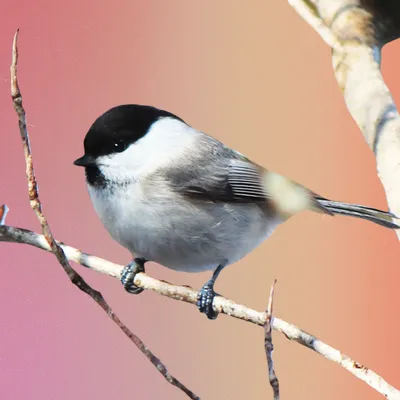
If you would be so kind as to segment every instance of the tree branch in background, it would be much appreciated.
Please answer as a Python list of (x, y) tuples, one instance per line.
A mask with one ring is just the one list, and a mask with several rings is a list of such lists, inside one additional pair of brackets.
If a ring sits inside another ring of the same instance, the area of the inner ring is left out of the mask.
[[(381, 50), (383, 46), (391, 41), (400, 37), (400, 8), (398, 0), (289, 0), (290, 5), (319, 33), (322, 38), (332, 49), (332, 59), (335, 75), (349, 111), (362, 132), (371, 150), (375, 153), (378, 175), (384, 187), (391, 212), (400, 216), (400, 144), (400, 117), (388, 88), (385, 84), (380, 70)], [(396, 230), (397, 235), (400, 240), (400, 230)]]
[[(390, 400), (400, 400), (400, 391), (392, 386), (376, 373), (370, 369), (351, 359), (351, 358), (294, 325), (274, 316), (271, 328), (284, 334), (287, 339), (294, 341), (312, 350), (326, 358), (338, 364), (363, 381)], [(151, 290), (161, 295), (177, 300), (196, 305), (198, 294), (196, 290), (186, 286), (177, 286), (151, 277), (144, 273), (139, 273), (135, 276), (134, 284), (146, 290)], [(58, 242), (67, 258), (95, 271), (100, 272), (119, 279), (124, 266), (113, 263), (95, 256), (84, 253), (77, 249), (62, 243)], [(214, 300), (213, 305), (214, 311), (264, 327), (266, 322), (266, 313), (257, 311), (236, 303), (223, 297), (217, 296)], [(5, 225), (0, 227), (0, 242), (24, 243), (50, 252), (52, 251), (44, 236), (28, 230)]]
[[(12, 51), (12, 63), (10, 68), (11, 74), (11, 92), (14, 108), (18, 116), (20, 133), (23, 144), (26, 166), (26, 174), (28, 182), (28, 187), (29, 199), (31, 207), (35, 213), (41, 225), (44, 238), (48, 246), (48, 250), (54, 254), (73, 284), (92, 298), (107, 314), (159, 371), (169, 383), (177, 387), (192, 399), (200, 399), (196, 395), (169, 373), (166, 367), (136, 335), (125, 325), (113, 311), (100, 292), (92, 288), (70, 265), (62, 247), (54, 238), (46, 218), (42, 211), (42, 205), (39, 198), (38, 189), (33, 163), (29, 138), (27, 128), (25, 111), (22, 104), (22, 96), (19, 88), (17, 76), (18, 50), (17, 46), (18, 34), (18, 30), (14, 37)], [(7, 206), (3, 205), (1, 209), (0, 221), (4, 221), (7, 210)]]
[(273, 391), (274, 400), (280, 400), (279, 387), (279, 382), (274, 369), (274, 364), (273, 360), (272, 355), (274, 348), (272, 341), (272, 332), (273, 310), (273, 300), (276, 282), (276, 279), (275, 279), (270, 291), (268, 306), (266, 314), (266, 318), (264, 330), (265, 330), (265, 336), (264, 343), (266, 356), (268, 365), (269, 381)]

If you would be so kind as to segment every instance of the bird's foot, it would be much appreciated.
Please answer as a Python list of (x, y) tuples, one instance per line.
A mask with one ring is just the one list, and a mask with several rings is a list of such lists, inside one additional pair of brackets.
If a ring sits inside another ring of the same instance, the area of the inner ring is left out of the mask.
[(208, 281), (202, 288), (199, 292), (197, 303), (197, 306), (200, 312), (206, 314), (207, 317), (212, 320), (216, 319), (218, 316), (218, 312), (214, 311), (213, 306), (213, 302), (214, 298), (218, 295), (214, 290), (212, 285)]
[(145, 272), (144, 263), (147, 261), (142, 258), (136, 258), (128, 264), (122, 271), (120, 280), (124, 287), (126, 291), (132, 294), (140, 294), (144, 289), (139, 287), (134, 284), (134, 279), (137, 273)]

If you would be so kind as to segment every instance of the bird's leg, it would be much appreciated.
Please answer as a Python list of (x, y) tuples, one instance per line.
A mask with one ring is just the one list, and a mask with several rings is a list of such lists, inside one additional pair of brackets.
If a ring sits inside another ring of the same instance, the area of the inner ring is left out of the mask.
[(201, 313), (205, 313), (209, 319), (217, 319), (218, 313), (213, 310), (213, 302), (214, 298), (218, 295), (214, 290), (214, 285), (217, 278), (222, 270), (226, 265), (220, 264), (214, 272), (211, 278), (202, 288), (199, 292), (197, 303), (197, 307)]
[(134, 284), (134, 279), (137, 273), (145, 272), (144, 264), (147, 261), (143, 258), (134, 258), (122, 271), (120, 280), (124, 287), (126, 291), (132, 294), (137, 294), (141, 293), (144, 289), (139, 287)]

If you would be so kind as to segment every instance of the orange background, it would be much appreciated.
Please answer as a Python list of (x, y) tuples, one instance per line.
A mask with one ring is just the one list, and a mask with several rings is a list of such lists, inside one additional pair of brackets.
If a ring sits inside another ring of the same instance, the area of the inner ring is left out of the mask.
[[(193, 126), (214, 136), (272, 170), (285, 174), (324, 196), (386, 209), (385, 195), (376, 173), (374, 157), (347, 111), (331, 70), (330, 50), (312, 29), (283, 1), (201, 1), (174, 0), (162, 1), (95, 0), (77, 1), (3, 1), (0, 22), (0, 99), (1, 121), (0, 172), (0, 201), (11, 208), (7, 223), (38, 231), (38, 223), (29, 207), (22, 149), (15, 115), (9, 95), (9, 72), (11, 41), (16, 28), (20, 27), (20, 83), (28, 118), (35, 164), (45, 213), (57, 238), (71, 245), (122, 264), (129, 262), (129, 253), (111, 240), (92, 209), (85, 185), (83, 171), (71, 163), (82, 154), (84, 134), (96, 117), (112, 106), (123, 103), (151, 104), (178, 114)], [(393, 385), (400, 387), (397, 361), (400, 357), (398, 312), (400, 304), (398, 285), (400, 278), (398, 242), (393, 232), (360, 220), (305, 213), (290, 220), (251, 255), (222, 272), (216, 291), (258, 310), (266, 309), (270, 284), (277, 278), (274, 314), (305, 329), (381, 374)], [(97, 305), (71, 285), (52, 255), (23, 245), (1, 244), (0, 310), (0, 395), (2, 399), (184, 399), (184, 395), (166, 382), (135, 347), (124, 336)], [(136, 297), (126, 294), (117, 280), (77, 267), (91, 285), (100, 290), (126, 324), (143, 339), (177, 377), (204, 399), (272, 399), (263, 347), (263, 329), (223, 316), (211, 323), (193, 307), (149, 293)], [(274, 336), (276, 369), (283, 399), (377, 399), (381, 396), (341, 368), (275, 332)], [(395, 97), (400, 96), (398, 69), (400, 46), (397, 41), (383, 51), (383, 73)], [(195, 274), (176, 273), (154, 264), (148, 267), (149, 275), (198, 288), (209, 278), (209, 273)]]

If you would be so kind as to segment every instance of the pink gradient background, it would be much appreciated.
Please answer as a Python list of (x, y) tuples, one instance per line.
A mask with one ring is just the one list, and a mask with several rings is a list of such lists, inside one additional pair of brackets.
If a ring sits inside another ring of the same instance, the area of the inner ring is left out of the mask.
[[(9, 94), (9, 72), (11, 41), (16, 28), (20, 27), (20, 83), (28, 116), (34, 159), (45, 213), (57, 238), (84, 250), (123, 264), (129, 262), (129, 254), (110, 239), (90, 206), (82, 171), (71, 164), (82, 153), (84, 135), (94, 119), (111, 106), (126, 102), (151, 104), (171, 111), (267, 167), (287, 175), (327, 197), (387, 208), (384, 193), (376, 172), (374, 158), (347, 111), (331, 70), (330, 50), (285, 1), (154, 1), (77, 1), (23, 0), (3, 2), (0, 20), (0, 107), (1, 111), (0, 200), (11, 208), (7, 223), (38, 231), (38, 224), (28, 204), (23, 155), (16, 120)], [(305, 213), (290, 220), (252, 254), (223, 272), (216, 289), (230, 298), (262, 311), (266, 307), (270, 284), (277, 277), (275, 315), (295, 323), (375, 370), (391, 383), (400, 388), (399, 362), (399, 245), (394, 233), (363, 221)], [(0, 310), (0, 398), (5, 399), (182, 399), (186, 396), (168, 384), (95, 304), (72, 286), (52, 255), (23, 245), (1, 244)], [(77, 267), (91, 285), (100, 290), (126, 324), (146, 342), (176, 376), (204, 399), (272, 398), (263, 348), (263, 331), (258, 327), (222, 316), (212, 323), (190, 306), (149, 293), (134, 297), (125, 293), (117, 280)], [(274, 337), (276, 366), (283, 399), (379, 399), (378, 394), (338, 366), (276, 333)], [(400, 46), (398, 41), (384, 49), (383, 73), (396, 99), (400, 96), (398, 69)], [(210, 274), (178, 274), (154, 264), (148, 267), (149, 275), (199, 288)]]

